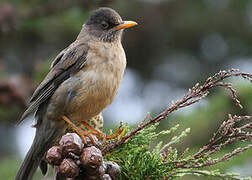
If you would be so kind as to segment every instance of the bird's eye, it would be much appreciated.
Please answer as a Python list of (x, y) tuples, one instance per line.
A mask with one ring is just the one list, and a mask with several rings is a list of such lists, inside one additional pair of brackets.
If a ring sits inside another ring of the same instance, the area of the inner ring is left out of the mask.
[(104, 29), (106, 29), (110, 26), (109, 25), (106, 21), (102, 21), (101, 24)]

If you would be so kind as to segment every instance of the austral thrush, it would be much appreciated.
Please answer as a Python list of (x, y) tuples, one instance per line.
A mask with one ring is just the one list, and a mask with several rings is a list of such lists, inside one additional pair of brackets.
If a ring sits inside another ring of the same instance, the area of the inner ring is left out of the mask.
[[(92, 129), (88, 124), (89, 120), (100, 116), (101, 112), (113, 101), (117, 93), (126, 65), (126, 60), (125, 53), (121, 44), (121, 40), (123, 29), (134, 26), (138, 23), (131, 21), (123, 21), (118, 13), (109, 8), (100, 8), (93, 13), (83, 26), (76, 40), (66, 48), (60, 52), (52, 63), (48, 74), (35, 91), (30, 101), (30, 105), (21, 118), (20, 122), (24, 120), (29, 114), (35, 112), (36, 128), (36, 134), (33, 143), (22, 164), (16, 176), (16, 180), (31, 180), (45, 153), (65, 131), (69, 125), (80, 135), (85, 139), (85, 136), (90, 136), (88, 131), (81, 131), (74, 125), (79, 124), (83, 124)], [(92, 134), (100, 135), (98, 131)]]

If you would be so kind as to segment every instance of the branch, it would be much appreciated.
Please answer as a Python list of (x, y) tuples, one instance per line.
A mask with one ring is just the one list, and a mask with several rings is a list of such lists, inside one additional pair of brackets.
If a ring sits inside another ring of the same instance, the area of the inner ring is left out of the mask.
[(197, 170), (183, 171), (184, 170), (177, 172), (169, 175), (169, 176), (165, 178), (168, 179), (172, 177), (176, 174), (185, 174), (190, 175), (188, 174), (195, 175), (209, 177), (217, 177), (222, 179), (239, 180), (244, 180), (244, 178), (241, 178), (234, 174), (222, 174), (217, 171), (218, 172), (213, 171), (201, 170)]
[(166, 119), (171, 113), (181, 108), (183, 108), (196, 103), (207, 96), (209, 93), (209, 91), (215, 87), (223, 87), (229, 91), (233, 100), (238, 107), (242, 108), (242, 106), (237, 98), (236, 92), (234, 88), (233, 89), (232, 84), (223, 82), (223, 80), (227, 79), (231, 77), (241, 77), (251, 82), (252, 82), (252, 74), (251, 74), (240, 72), (236, 69), (230, 69), (232, 70), (225, 71), (221, 71), (212, 76), (207, 79), (203, 85), (199, 85), (199, 83), (198, 83), (191, 89), (189, 89), (188, 93), (180, 100), (178, 101), (170, 107), (165, 110), (155, 117), (147, 121), (144, 120), (137, 128), (133, 130), (128, 134), (120, 139), (112, 143), (107, 145), (102, 151), (103, 155), (110, 152), (114, 149), (124, 144), (129, 140), (136, 136), (140, 131), (146, 127), (151, 124), (154, 124), (161, 121), (162, 120)]
[[(229, 114), (228, 120), (223, 122), (217, 131), (209, 141), (210, 142), (193, 155), (183, 159), (179, 158), (178, 160), (173, 160), (169, 162), (166, 160), (167, 166), (174, 166), (173, 172), (165, 179), (168, 179), (180, 173), (187, 170), (191, 172), (191, 170), (206, 167), (212, 166), (218, 163), (228, 161), (234, 156), (238, 155), (252, 148), (252, 143), (244, 147), (239, 147), (231, 152), (224, 155), (220, 158), (211, 159), (210, 155), (212, 155), (220, 151), (220, 149), (227, 145), (231, 144), (237, 141), (247, 142), (252, 140), (252, 132), (251, 134), (252, 126), (252, 122), (248, 120), (252, 120), (252, 116), (232, 116)], [(165, 160), (170, 152), (168, 150), (166, 153), (162, 154)]]

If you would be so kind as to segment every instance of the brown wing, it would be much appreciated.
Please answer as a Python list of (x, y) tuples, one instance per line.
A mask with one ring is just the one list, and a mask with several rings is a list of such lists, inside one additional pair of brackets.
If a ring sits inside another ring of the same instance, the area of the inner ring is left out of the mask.
[(50, 98), (53, 94), (59, 85), (67, 79), (73, 74), (79, 71), (83, 66), (85, 61), (86, 61), (86, 57), (88, 49), (87, 45), (83, 44), (72, 44), (66, 49), (61, 52), (55, 59), (52, 64), (50, 71), (45, 78), (37, 88), (31, 98), (29, 107), (27, 109), (22, 116), (19, 122), (17, 123), (19, 124), (31, 113), (35, 111), (39, 106), (41, 104)]

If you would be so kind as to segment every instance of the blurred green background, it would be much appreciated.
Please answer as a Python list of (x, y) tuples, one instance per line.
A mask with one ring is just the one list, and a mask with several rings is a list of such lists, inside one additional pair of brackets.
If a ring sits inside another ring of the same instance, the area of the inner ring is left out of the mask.
[[(33, 139), (34, 129), (30, 127), (32, 123), (32, 117), (19, 127), (15, 125), (25, 108), (34, 89), (48, 72), (49, 64), (60, 51), (74, 41), (80, 30), (82, 25), (93, 10), (102, 6), (112, 7), (126, 20), (135, 20), (139, 25), (126, 31), (123, 38), (123, 44), (127, 57), (127, 70), (117, 97), (111, 106), (104, 112), (105, 128), (117, 127), (120, 121), (127, 122), (133, 125), (142, 120), (147, 112), (158, 113), (170, 104), (172, 100), (177, 100), (191, 87), (196, 83), (204, 81), (207, 77), (220, 70), (232, 68), (238, 68), (245, 72), (252, 73), (252, 1), (246, 0), (239, 1), (235, 0), (129, 0), (125, 1), (111, 0), (30, 0), (23, 1), (14, 0), (0, 0), (0, 7), (0, 156), (0, 178), (6, 180), (13, 179), (20, 164)], [(161, 124), (160, 129), (170, 128), (175, 124), (180, 123), (180, 129), (191, 127), (191, 133), (178, 148), (182, 150), (186, 147), (196, 149), (207, 143), (209, 139), (223, 120), (227, 119), (227, 113), (241, 115), (252, 114), (252, 85), (240, 79), (232, 80), (236, 86), (241, 102), (244, 106), (242, 110), (237, 108), (226, 93), (218, 89), (212, 92), (209, 97), (196, 105), (184, 109), (177, 112)], [(236, 172), (244, 176), (252, 176), (252, 152), (248, 151), (229, 162), (215, 166), (225, 172)], [(223, 153), (235, 148), (238, 144), (225, 148)], [(187, 177), (184, 179), (199, 179), (195, 177)], [(42, 179), (39, 172), (36, 179)]]

